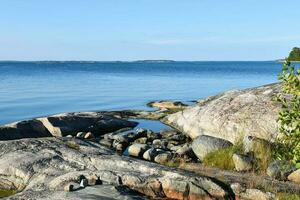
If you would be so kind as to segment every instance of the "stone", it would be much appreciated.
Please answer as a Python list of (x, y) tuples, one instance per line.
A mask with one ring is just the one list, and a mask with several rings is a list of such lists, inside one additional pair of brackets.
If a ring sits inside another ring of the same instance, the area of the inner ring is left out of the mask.
[(142, 137), (137, 139), (134, 141), (134, 143), (145, 144), (147, 143), (148, 138), (146, 137)]
[(238, 171), (249, 171), (253, 169), (253, 159), (251, 157), (244, 155), (234, 153), (232, 158), (235, 166), (235, 169)]
[(203, 160), (206, 155), (211, 152), (232, 146), (232, 143), (228, 141), (223, 139), (205, 135), (201, 135), (193, 141), (192, 145), (192, 149), (196, 156), (201, 160)]
[(267, 192), (262, 192), (261, 190), (255, 189), (246, 189), (246, 192), (241, 194), (242, 199), (245, 198), (243, 199), (252, 200), (271, 200), (275, 199), (275, 195), (271, 193)]
[(135, 144), (130, 145), (128, 149), (128, 152), (130, 156), (138, 157), (142, 157), (145, 151), (149, 149), (150, 147), (148, 145), (144, 144), (139, 144), (135, 143)]
[(182, 109), (186, 107), (187, 105), (181, 102), (177, 101), (152, 101), (154, 102), (150, 102), (146, 105), (150, 107), (155, 107), (161, 109)]
[(271, 177), (272, 178), (280, 180), (287, 180), (287, 178), (290, 174), (296, 170), (296, 167), (288, 162), (287, 161), (283, 161), (277, 160), (279, 161), (275, 161), (270, 164), (267, 169), (267, 175)]
[(93, 139), (94, 137), (94, 136), (91, 132), (87, 132), (84, 136), (84, 139)]
[(146, 151), (145, 152), (143, 155), (143, 159), (150, 161), (154, 161), (154, 158), (160, 153), (164, 152), (163, 150), (154, 148), (151, 148)]
[(86, 178), (82, 178), (84, 179), (81, 179), (80, 183), (80, 187), (83, 188), (87, 187), (88, 185), (88, 180)]
[(230, 186), (230, 187), (236, 195), (240, 194), (246, 190), (240, 183), (232, 183)]
[(263, 139), (270, 142), (274, 141), (279, 133), (277, 126), (277, 118), (280, 105), (272, 100), (281, 89), (281, 84), (277, 83), (249, 89), (226, 92), (206, 99), (200, 102), (195, 105), (189, 106), (182, 111), (169, 115), (162, 119), (163, 122), (175, 128), (185, 134), (190, 138), (194, 139), (201, 135), (207, 135), (227, 140), (234, 144), (236, 144), (243, 140), (244, 136), (252, 136)]
[(84, 138), (84, 137), (86, 133), (84, 132), (78, 132), (76, 135), (77, 138)]
[(154, 161), (157, 163), (161, 164), (165, 164), (169, 162), (172, 158), (172, 154), (169, 152), (162, 152), (164, 153), (159, 153), (159, 154), (155, 156)]
[(70, 135), (65, 136), (68, 138), (72, 138), (74, 136)]
[(296, 169), (298, 170), (292, 172), (292, 173), (288, 175), (288, 180), (299, 184), (300, 182), (300, 169)]

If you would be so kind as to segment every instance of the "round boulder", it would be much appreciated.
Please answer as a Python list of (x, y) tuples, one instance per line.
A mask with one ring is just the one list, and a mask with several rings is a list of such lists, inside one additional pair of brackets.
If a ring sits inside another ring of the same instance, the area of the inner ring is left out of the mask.
[(196, 156), (201, 160), (203, 160), (206, 155), (211, 152), (225, 148), (227, 148), (233, 145), (232, 143), (228, 141), (223, 139), (205, 135), (200, 135), (202, 136), (198, 136), (193, 142), (192, 145), (192, 149)]

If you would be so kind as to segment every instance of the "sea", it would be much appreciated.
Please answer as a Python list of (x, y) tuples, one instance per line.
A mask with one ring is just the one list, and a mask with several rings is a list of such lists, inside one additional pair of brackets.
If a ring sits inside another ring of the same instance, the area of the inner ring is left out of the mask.
[(151, 109), (146, 106), (147, 102), (157, 100), (171, 100), (182, 101), (190, 104), (194, 101), (229, 90), (243, 89), (278, 82), (277, 77), (281, 69), (281, 63), (274, 61), (221, 61), (211, 62), (207, 61), (191, 62), (159, 61), (119, 62), (66, 61), (48, 61), (32, 62), (0, 61), (0, 125), (16, 121), (65, 112), (134, 109)]

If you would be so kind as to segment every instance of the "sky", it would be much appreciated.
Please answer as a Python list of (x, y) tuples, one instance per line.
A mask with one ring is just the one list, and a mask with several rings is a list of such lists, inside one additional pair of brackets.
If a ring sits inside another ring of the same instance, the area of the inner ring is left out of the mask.
[(292, 47), (300, 45), (300, 14), (299, 10), (300, 0), (187, 0), (52, 0), (0, 0), (0, 60), (96, 60), (100, 61), (160, 59), (195, 61), (257, 60), (270, 60), (279, 59), (287, 56)]

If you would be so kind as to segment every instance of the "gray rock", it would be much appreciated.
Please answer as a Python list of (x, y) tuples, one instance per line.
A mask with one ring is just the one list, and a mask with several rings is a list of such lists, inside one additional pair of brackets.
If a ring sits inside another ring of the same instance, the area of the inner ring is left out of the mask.
[(154, 161), (154, 159), (159, 153), (163, 153), (164, 152), (163, 150), (154, 148), (151, 148), (146, 151), (145, 152), (143, 155), (143, 159), (150, 161)]
[(228, 141), (222, 139), (209, 136), (205, 135), (201, 135), (193, 141), (192, 145), (192, 149), (196, 156), (201, 160), (203, 160), (206, 155), (211, 152), (225, 148), (232, 146), (232, 143)]
[(253, 169), (253, 159), (251, 157), (244, 155), (237, 154), (233, 154), (233, 160), (235, 167), (236, 170), (239, 171), (249, 171)]
[[(89, 187), (69, 193), (64, 192), (63, 190), (73, 190), (70, 187), (66, 188), (67, 184), (79, 183), (83, 176), (90, 182), (91, 177), (106, 184), (111, 184), (128, 188), (155, 199), (170, 198), (176, 194), (180, 196), (184, 195), (188, 196), (204, 194), (210, 198), (233, 198), (229, 190), (227, 191), (224, 183), (218, 183), (213, 179), (199, 175), (198, 174), (196, 179), (194, 174), (175, 169), (166, 167), (142, 160), (121, 156), (95, 142), (72, 138), (73, 143), (79, 146), (76, 148), (70, 148), (66, 143), (71, 139), (65, 138), (39, 138), (37, 139), (28, 139), (4, 141), (0, 141), (0, 172), (1, 188), (11, 188), (20, 192), (11, 197), (11, 199), (87, 199), (88, 191), (93, 187)], [(178, 187), (180, 182), (190, 185), (190, 191)], [(111, 197), (103, 194), (103, 197)], [(101, 191), (100, 187), (97, 191)], [(92, 195), (94, 197), (100, 197)]]
[(298, 170), (294, 171), (289, 175), (288, 176), (288, 180), (299, 184), (300, 182), (300, 169), (296, 169)]
[(181, 112), (179, 112), (169, 115), (163, 119), (163, 122), (172, 126), (179, 130), (191, 138), (194, 139), (201, 135), (207, 135), (225, 139), (235, 144), (242, 140), (245, 135), (252, 136), (264, 139), (268, 141), (272, 141), (278, 136), (277, 122), (276, 122), (280, 105), (276, 104), (272, 99), (281, 89), (281, 84), (271, 84), (260, 87), (237, 91), (231, 91), (215, 96), (206, 99), (193, 106), (189, 106)]
[(47, 117), (33, 119), (0, 126), (0, 140), (8, 140), (26, 138), (51, 137), (51, 136), (60, 137), (64, 137), (68, 135), (73, 135), (79, 132), (88, 132), (90, 131), (98, 135), (102, 135), (106, 133), (113, 132), (126, 127), (133, 128), (138, 124), (137, 122), (129, 121), (114, 117), (95, 112), (81, 112), (77, 113), (64, 113)]
[(272, 178), (280, 180), (286, 180), (289, 175), (294, 171), (296, 170), (296, 167), (288, 162), (286, 161), (274, 161), (268, 166), (267, 171), (268, 176), (270, 176)]
[(145, 151), (149, 149), (150, 147), (146, 144), (139, 144), (135, 143), (135, 144), (130, 145), (128, 149), (128, 152), (130, 156), (138, 157), (142, 157)]

